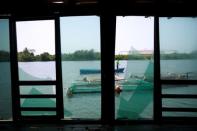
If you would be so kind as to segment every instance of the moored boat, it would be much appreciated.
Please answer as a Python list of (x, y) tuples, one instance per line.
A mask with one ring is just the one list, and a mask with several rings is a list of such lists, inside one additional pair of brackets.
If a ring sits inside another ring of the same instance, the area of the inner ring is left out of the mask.
[[(86, 93), (100, 93), (101, 91), (101, 81), (77, 81), (73, 82), (69, 88), (68, 87), (67, 94), (71, 94)], [(139, 79), (131, 79), (125, 80), (124, 79), (116, 81), (115, 85), (119, 85), (122, 91), (129, 91), (140, 90), (144, 90), (148, 89), (148, 90), (153, 88), (153, 83), (149, 82)]]
[[(101, 70), (99, 69), (80, 69), (80, 75), (89, 74), (97, 74), (101, 73)], [(124, 68), (118, 68), (120, 69), (115, 69), (115, 73), (123, 73), (124, 72)]]

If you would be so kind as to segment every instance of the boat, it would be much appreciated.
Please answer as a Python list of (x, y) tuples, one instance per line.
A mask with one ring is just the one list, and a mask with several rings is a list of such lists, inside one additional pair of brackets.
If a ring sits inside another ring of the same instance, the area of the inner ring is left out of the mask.
[(170, 80), (186, 80), (190, 79), (191, 75), (192, 72), (182, 73), (172, 73), (168, 72), (166, 73), (161, 75), (161, 79)]
[[(96, 81), (92, 80), (93, 81), (88, 81), (86, 78), (84, 82), (84, 80), (78, 81), (74, 81), (68, 89), (67, 92), (68, 95), (72, 94), (85, 93), (100, 93), (101, 91), (101, 81), (97, 80)], [(118, 79), (117, 81), (116, 79), (115, 85), (116, 85), (120, 86), (122, 91), (133, 91), (137, 89), (138, 90), (144, 90), (148, 89), (148, 90), (153, 88), (153, 83), (151, 82), (145, 81), (141, 79), (126, 79), (128, 80), (122, 79)]]
[[(116, 87), (120, 87), (121, 89), (121, 91), (131, 91), (152, 90), (153, 88), (153, 63), (154, 62), (150, 61), (149, 65), (148, 65), (143, 77), (142, 78), (134, 77), (130, 77), (126, 79), (121, 77), (117, 74), (115, 76), (115, 85), (114, 89), (115, 91)], [(71, 86), (67, 88), (67, 94), (68, 96), (73, 94), (84, 93), (100, 93), (101, 91), (101, 79), (99, 78), (93, 78), (89, 75), (87, 76), (86, 76), (80, 80), (79, 80), (72, 82)], [(96, 74), (101, 72), (101, 70), (97, 69), (80, 69), (80, 75), (83, 74), (83, 75), (92, 74)], [(124, 70), (124, 68), (120, 68), (117, 70), (114, 71), (117, 73), (122, 73)]]
[[(80, 75), (84, 75), (87, 74), (85, 75), (90, 74), (97, 74), (101, 73), (101, 70), (99, 69), (80, 69)], [(115, 69), (115, 73), (123, 73), (124, 72), (124, 68), (118, 68), (120, 69)]]

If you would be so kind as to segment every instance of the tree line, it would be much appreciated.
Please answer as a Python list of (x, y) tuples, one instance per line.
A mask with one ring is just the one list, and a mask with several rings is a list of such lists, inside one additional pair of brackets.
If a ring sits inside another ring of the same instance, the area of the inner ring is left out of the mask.
[(41, 53), (43, 54), (35, 55), (34, 52), (26, 48), (23, 50), (23, 51), (18, 53), (18, 61), (24, 62), (39, 61), (53, 61), (55, 60), (55, 56), (50, 54), (47, 52)]
[(197, 51), (194, 51), (190, 53), (177, 53), (165, 54), (161, 54), (160, 57), (162, 60), (167, 60), (182, 59), (197, 59)]
[[(96, 60), (100, 60), (100, 52), (96, 52), (92, 49), (90, 50), (78, 50), (73, 53), (66, 53), (62, 54), (62, 61), (77, 61)], [(55, 59), (55, 55), (52, 55), (47, 52), (44, 52), (38, 55), (35, 55), (33, 51), (27, 48), (20, 52), (18, 52), (18, 61), (22, 62), (41, 61), (54, 61)], [(163, 60), (183, 59), (197, 59), (197, 51), (194, 51), (190, 53), (178, 53), (164, 54), (160, 54), (160, 58)], [(154, 56), (151, 54), (131, 54), (127, 55), (119, 54), (120, 55), (115, 55), (115, 60), (145, 60), (150, 59)], [(0, 50), (0, 61), (8, 61), (10, 60), (10, 56), (9, 52), (4, 51)]]
[(92, 49), (90, 50), (78, 50), (73, 53), (68, 53), (62, 54), (62, 60), (65, 61), (78, 61), (93, 60), (100, 60), (100, 52), (96, 52)]
[(10, 56), (9, 52), (1, 50), (0, 51), (0, 62), (10, 61)]

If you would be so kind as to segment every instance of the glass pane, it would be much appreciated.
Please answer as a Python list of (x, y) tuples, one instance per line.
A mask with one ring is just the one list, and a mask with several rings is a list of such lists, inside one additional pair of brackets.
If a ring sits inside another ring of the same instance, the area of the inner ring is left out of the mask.
[(45, 85), (47, 86), (20, 86), (20, 94), (36, 95), (49, 94), (56, 94), (56, 87), (55, 86), (51, 86)]
[(0, 19), (0, 120), (11, 120), (12, 118), (12, 112), (11, 89), (11, 80), (10, 63), (10, 51), (9, 40), (10, 42), (9, 33), (9, 20), (7, 19)]
[(94, 119), (100, 119), (101, 115), (101, 76), (100, 72), (101, 68), (100, 65), (100, 21), (99, 17), (95, 16), (79, 16), (75, 17), (61, 17), (60, 20), (61, 33), (62, 67), (63, 82), (64, 92), (64, 118), (73, 118)]
[(162, 94), (190, 94), (197, 95), (197, 85), (162, 85)]
[(168, 107), (183, 108), (197, 108), (197, 99), (192, 99), (178, 98), (172, 98), (174, 99), (170, 98), (163, 98), (162, 101), (162, 107)]
[(162, 116), (165, 117), (197, 117), (197, 113), (193, 112), (162, 112)]
[(131, 120), (148, 119), (152, 119), (153, 117), (153, 59), (153, 34), (154, 28), (153, 24), (155, 18), (151, 17), (146, 18), (141, 16), (130, 16), (126, 17), (118, 16), (116, 26), (116, 38), (115, 61), (115, 107), (116, 119), (127, 119)]
[[(163, 98), (162, 101), (162, 107), (181, 108), (197, 108), (197, 99), (189, 99), (181, 98), (173, 99), (167, 98)], [(179, 117), (183, 116), (192, 117), (196, 117), (197, 115), (197, 113), (195, 112), (177, 112), (163, 111), (162, 114), (164, 116), (168, 116), (172, 117), (175, 116)]]
[(56, 107), (56, 99), (52, 98), (21, 98), (20, 103), (21, 103), (21, 107)]
[(56, 112), (54, 111), (21, 111), (22, 116), (36, 116), (43, 115), (41, 116), (46, 115), (56, 115)]
[(164, 18), (166, 17), (159, 19), (160, 29), (160, 45), (161, 65), (161, 78), (164, 79), (178, 79), (176, 80), (182, 79), (186, 80), (189, 79), (197, 79), (197, 67), (196, 69), (197, 61), (197, 31), (197, 18), (181, 17)]
[(17, 36), (18, 59), (19, 71), (19, 80), (56, 80), (55, 69), (55, 31), (54, 20), (43, 20), (41, 21), (34, 21), (16, 22)]

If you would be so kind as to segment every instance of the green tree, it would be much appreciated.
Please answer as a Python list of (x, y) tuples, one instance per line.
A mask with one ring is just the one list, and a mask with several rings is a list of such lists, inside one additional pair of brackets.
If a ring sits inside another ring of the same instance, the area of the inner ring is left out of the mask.
[(40, 60), (43, 61), (51, 61), (52, 59), (51, 55), (47, 52), (43, 52), (45, 53), (40, 54)]
[(62, 60), (67, 61), (77, 61), (92, 60), (99, 60), (100, 58), (100, 54), (99, 52), (95, 52), (92, 48), (91, 50), (78, 50), (73, 53), (68, 53), (62, 54)]
[(1, 50), (0, 51), (0, 61), (4, 62), (5, 61), (9, 61), (10, 60), (10, 56), (9, 52)]
[(21, 61), (34, 61), (35, 60), (34, 53), (29, 50), (28, 50), (26, 47), (23, 51), (18, 53), (18, 60)]

